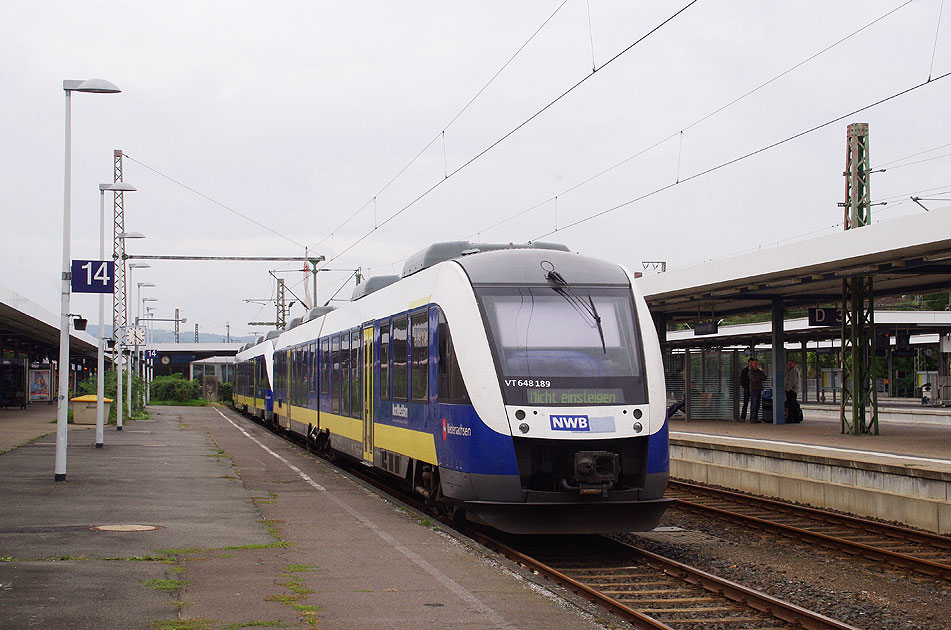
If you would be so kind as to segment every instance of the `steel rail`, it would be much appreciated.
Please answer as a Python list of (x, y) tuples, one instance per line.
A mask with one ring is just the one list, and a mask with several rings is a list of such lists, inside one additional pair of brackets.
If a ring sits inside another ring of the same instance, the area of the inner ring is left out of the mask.
[(585, 599), (607, 610), (620, 618), (632, 623), (636, 628), (648, 630), (673, 630), (670, 626), (646, 615), (555, 569), (540, 561), (510, 547), (486, 534), (478, 532), (469, 534), (477, 541), (487, 547), (501, 553), (513, 561), (559, 584)]
[[(819, 543), (825, 547), (889, 564), (926, 575), (951, 581), (951, 565), (933, 561), (859, 542), (732, 511), (691, 501), (678, 497), (675, 506), (697, 513), (714, 514), (722, 518), (761, 528), (793, 539)], [(839, 515), (812, 508), (697, 485), (671, 481), (668, 486), (688, 488), (695, 492), (728, 499), (752, 507), (762, 506), (781, 510), (791, 515), (815, 519), (830, 524), (853, 528), (885, 536), (890, 540), (910, 540), (924, 544), (933, 544), (947, 550), (951, 540), (944, 537), (881, 523), (866, 521), (859, 518)]]
[(852, 626), (747, 587), (724, 579), (621, 541), (614, 541), (643, 557), (648, 564), (691, 583), (701, 586), (706, 590), (720, 595), (730, 600), (750, 607), (807, 630), (856, 630)]
[[(701, 588), (715, 596), (752, 609), (804, 630), (859, 630), (854, 627), (765, 594), (609, 537), (599, 537), (644, 561), (646, 565), (669, 576)], [(439, 521), (473, 540), (557, 584), (633, 625), (638, 630), (674, 630), (674, 627), (633, 608), (569, 575), (474, 528), (464, 527), (449, 518), (432, 515)], [(357, 463), (341, 466), (347, 473), (417, 510), (425, 514), (430, 508), (416, 497), (388, 484), (369, 469), (364, 469)], [(316, 455), (305, 438), (250, 416), (253, 421)], [(729, 619), (717, 620), (718, 627), (728, 627)], [(687, 623), (703, 623), (679, 620), (675, 625)], [(343, 462), (327, 460), (340, 467)]]

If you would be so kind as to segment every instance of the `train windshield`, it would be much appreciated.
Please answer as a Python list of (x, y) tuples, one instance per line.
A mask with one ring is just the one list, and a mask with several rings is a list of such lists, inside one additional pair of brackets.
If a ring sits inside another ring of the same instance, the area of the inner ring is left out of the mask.
[(647, 401), (639, 329), (629, 288), (576, 286), (484, 287), (477, 290), (507, 404), (557, 406), (641, 404)]

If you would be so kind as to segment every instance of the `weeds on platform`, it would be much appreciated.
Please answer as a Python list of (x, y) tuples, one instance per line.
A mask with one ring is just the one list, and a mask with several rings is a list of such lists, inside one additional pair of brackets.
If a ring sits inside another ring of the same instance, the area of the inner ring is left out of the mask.
[(151, 627), (154, 630), (211, 630), (216, 624), (215, 619), (201, 618), (194, 619), (179, 619), (157, 620), (152, 622)]
[(170, 592), (180, 590), (189, 585), (189, 581), (164, 578), (155, 578), (143, 581), (144, 585), (152, 590), (157, 590)]
[(268, 628), (285, 628), (291, 626), (285, 622), (278, 620), (263, 621), (261, 620), (254, 620), (247, 622), (230, 624), (225, 626), (225, 630), (235, 630), (243, 628), (261, 627)]
[(317, 569), (314, 566), (305, 564), (289, 564), (283, 569), (284, 573), (295, 573), (313, 571)]

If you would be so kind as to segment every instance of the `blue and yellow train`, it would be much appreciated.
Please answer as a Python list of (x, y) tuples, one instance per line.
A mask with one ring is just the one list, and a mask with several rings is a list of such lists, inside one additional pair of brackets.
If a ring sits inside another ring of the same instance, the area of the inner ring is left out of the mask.
[(247, 346), (237, 356), (234, 402), (239, 409), (307, 439), (316, 447), (382, 469), (444, 511), (515, 533), (579, 533), (648, 530), (656, 526), (670, 501), (663, 498), (669, 471), (665, 382), (661, 354), (651, 318), (629, 271), (618, 265), (572, 253), (565, 246), (541, 243), (518, 246), (453, 242), (436, 244), (408, 259), (401, 276), (376, 276), (357, 286), (351, 300), (338, 308), (321, 307)]

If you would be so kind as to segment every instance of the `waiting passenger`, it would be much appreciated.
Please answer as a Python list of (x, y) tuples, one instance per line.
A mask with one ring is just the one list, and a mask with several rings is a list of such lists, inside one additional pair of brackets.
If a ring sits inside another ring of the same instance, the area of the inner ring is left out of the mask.
[(791, 423), (800, 423), (803, 418), (802, 411), (797, 399), (799, 393), (801, 388), (801, 376), (800, 371), (794, 360), (790, 359), (787, 363), (787, 368), (784, 379), (785, 393), (785, 406), (787, 413), (787, 420)]
[(748, 365), (741, 371), (740, 378), (740, 384), (743, 391), (743, 401), (742, 410), (740, 416), (740, 421), (745, 421), (750, 400), (750, 386), (749, 371), (753, 361), (753, 358), (748, 358)]
[(760, 408), (762, 400), (762, 394), (763, 384), (767, 378), (766, 373), (759, 369), (759, 363), (758, 359), (751, 359), (749, 367), (749, 372), (750, 394), (752, 406), (750, 420), (751, 423), (759, 423), (763, 422), (759, 418)]

